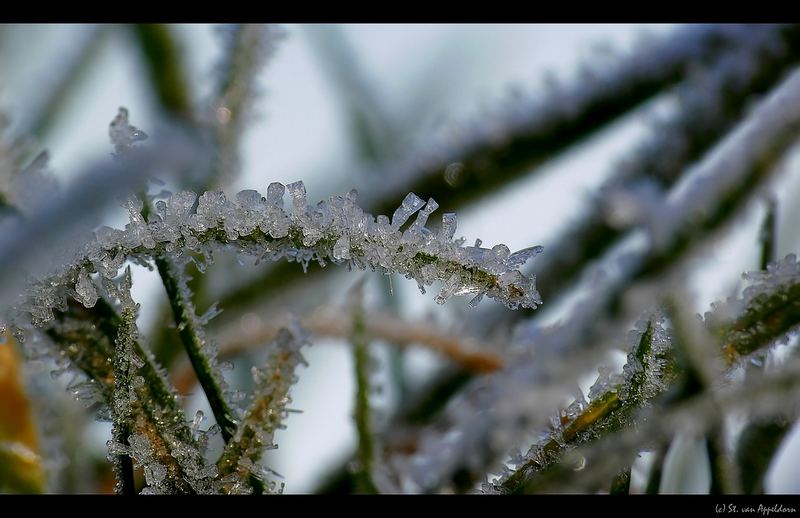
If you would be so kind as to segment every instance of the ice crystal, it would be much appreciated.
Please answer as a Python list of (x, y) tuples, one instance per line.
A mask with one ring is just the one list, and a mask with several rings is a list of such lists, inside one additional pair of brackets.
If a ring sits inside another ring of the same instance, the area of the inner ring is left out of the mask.
[[(744, 358), (749, 359), (751, 353), (755, 352), (763, 345), (773, 344), (782, 339), (796, 327), (792, 323), (795, 319), (787, 317), (797, 311), (798, 292), (800, 291), (800, 264), (795, 254), (790, 254), (782, 259), (769, 264), (766, 270), (747, 272), (742, 277), (748, 283), (741, 296), (730, 297), (726, 300), (712, 305), (712, 310), (706, 313), (704, 318), (706, 326), (712, 329), (724, 329), (724, 341), (723, 352), (728, 362)], [(763, 314), (770, 314), (770, 320), (763, 321)]]
[[(252, 374), (256, 388), (249, 405), (233, 437), (228, 443), (218, 464), (220, 472), (223, 476), (238, 472), (242, 481), (250, 473), (262, 479), (266, 471), (257, 464), (265, 449), (274, 448), (274, 432), (283, 427), (282, 422), (291, 410), (286, 407), (291, 401), (289, 390), (297, 381), (296, 369), (298, 365), (308, 365), (301, 352), (301, 348), (310, 344), (310, 334), (301, 327), (298, 320), (293, 319), (289, 328), (282, 328), (269, 349), (265, 367), (261, 369), (253, 367)], [(230, 492), (249, 491), (247, 487), (226, 486), (223, 491)]]
[[(209, 259), (214, 250), (227, 246), (261, 259), (298, 261), (304, 266), (313, 260), (401, 274), (416, 280), (423, 289), (438, 280), (444, 283), (436, 299), (441, 304), (454, 295), (489, 296), (512, 308), (535, 308), (542, 302), (535, 288), (535, 277), (526, 277), (517, 269), (543, 250), (538, 246), (512, 253), (502, 244), (489, 249), (478, 246), (464, 247), (460, 241), (453, 241), (456, 220), (452, 214), (444, 214), (442, 231), (435, 235), (423, 225), (437, 205), (432, 199), (426, 204), (413, 194), (408, 196), (389, 222), (386, 216), (375, 217), (362, 211), (356, 203), (356, 192), (352, 191), (343, 196), (334, 196), (314, 206), (307, 205), (305, 187), (301, 181), (285, 186), (274, 183), (269, 186), (266, 200), (255, 191), (241, 191), (233, 203), (221, 192), (207, 192), (198, 199), (196, 210), (191, 210), (197, 195), (190, 192), (179, 192), (159, 202), (147, 221), (141, 216), (142, 202), (132, 197), (124, 201), (131, 220), (123, 230), (101, 227), (95, 234), (95, 239), (84, 246), (85, 255), (75, 263), (62, 267), (57, 275), (40, 280), (29, 295), (27, 304), (36, 324), (43, 325), (53, 320), (52, 310), (65, 307), (67, 293), (89, 308), (96, 299), (88, 274), (99, 272), (103, 288), (116, 291), (105, 281), (116, 276), (126, 258), (146, 264), (151, 257), (170, 251), (183, 254), (184, 249), (199, 251)], [(293, 200), (293, 212), (284, 212), (282, 194), (287, 189)], [(399, 229), (422, 206), (427, 207), (405, 231)]]

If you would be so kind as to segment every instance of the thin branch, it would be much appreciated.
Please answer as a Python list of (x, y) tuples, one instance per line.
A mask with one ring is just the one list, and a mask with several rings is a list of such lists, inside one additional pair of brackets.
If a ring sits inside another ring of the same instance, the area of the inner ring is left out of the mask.
[[(459, 335), (424, 322), (408, 320), (393, 313), (386, 313), (372, 310), (365, 314), (365, 332), (368, 339), (380, 340), (400, 348), (415, 345), (427, 348), (449, 359), (474, 374), (486, 374), (502, 369), (504, 362), (501, 354), (493, 352), (500, 349), (499, 345), (483, 344), (472, 338)], [(288, 319), (260, 319), (250, 319), (245, 327), (236, 326), (220, 336), (219, 359), (229, 359), (254, 350), (272, 341), (282, 327), (288, 325)], [(351, 315), (339, 308), (322, 306), (301, 320), (302, 325), (316, 336), (326, 336), (347, 339), (353, 332)], [(180, 393), (187, 393), (194, 381), (194, 373), (185, 365), (176, 368), (175, 383)]]
[[(562, 452), (587, 440), (608, 435), (602, 431), (608, 431), (612, 423), (619, 420), (618, 409), (620, 408), (619, 397), (621, 386), (614, 386), (599, 397), (564, 430), (562, 442), (552, 439), (539, 446), (536, 450), (543, 453), (520, 467), (510, 476), (501, 481), (500, 486), (504, 491), (516, 492), (528, 485), (528, 480), (536, 473), (545, 469), (558, 461)], [(727, 348), (726, 338), (739, 324), (739, 319), (729, 320), (726, 326), (728, 332), (717, 333), (721, 338), (719, 342), (719, 350), (725, 354), (726, 365), (731, 368), (744, 355), (766, 347), (785, 335), (787, 331), (800, 323), (800, 314), (795, 314), (791, 323), (786, 320), (774, 320), (769, 318), (756, 322), (751, 320), (751, 325), (760, 324), (761, 333), (753, 333), (741, 338), (740, 349)], [(757, 296), (747, 299), (743, 315), (752, 315), (757, 308), (764, 315), (769, 315), (772, 311), (781, 309), (785, 302), (782, 297), (771, 297), (765, 298)], [(770, 285), (770, 290), (780, 294), (792, 286), (800, 286), (800, 282), (796, 276), (790, 276), (777, 285)], [(706, 409), (702, 415), (719, 415), (714, 411), (718, 407), (712, 404), (710, 410)], [(714, 329), (714, 320), (707, 315), (707, 325)], [(724, 308), (718, 308), (719, 313), (726, 314)], [(637, 403), (634, 408), (640, 407), (641, 403)], [(670, 368), (664, 372), (673, 372)], [(671, 384), (670, 378), (665, 379)]]
[[(590, 77), (581, 76), (570, 85), (558, 85), (536, 102), (528, 105), (513, 103), (498, 121), (484, 118), (461, 136), (448, 135), (444, 141), (430, 144), (431, 151), (412, 157), (394, 170), (378, 176), (382, 179), (369, 190), (370, 196), (366, 201), (368, 210), (381, 212), (389, 209), (403, 190), (425, 193), (430, 196), (439, 196), (454, 204), (463, 203), (505, 184), (509, 180), (529, 171), (669, 86), (683, 79), (689, 67), (707, 63), (737, 44), (746, 33), (745, 29), (729, 26), (691, 26), (678, 29), (662, 39), (641, 44), (632, 52), (600, 67), (585, 70)], [(456, 165), (459, 171), (455, 178), (446, 172), (449, 165)]]
[(227, 443), (233, 435), (236, 429), (234, 414), (224, 395), (224, 381), (218, 367), (211, 364), (217, 360), (208, 353), (210, 346), (204, 332), (200, 326), (186, 281), (186, 277), (174, 259), (165, 255), (156, 257), (155, 261), (173, 311), (178, 332), (196, 375), (204, 391), (215, 418), (221, 429), (223, 440)]
[[(133, 385), (134, 368), (132, 362), (137, 334), (135, 323), (136, 316), (133, 307), (125, 307), (122, 314), (122, 324), (119, 328), (119, 334), (116, 341), (116, 350), (113, 358), (114, 372), (114, 399), (111, 407), (113, 419), (112, 430), (112, 439), (115, 443), (130, 447), (129, 438), (132, 432), (133, 411), (132, 402), (135, 398), (135, 393)], [(114, 470), (117, 481), (115, 488), (116, 494), (129, 495), (136, 495), (132, 457), (127, 453), (119, 453), (112, 456), (114, 460)]]
[(629, 467), (620, 471), (620, 472), (612, 481), (611, 487), (608, 494), (627, 495), (630, 493), (631, 468)]
[(279, 27), (261, 24), (238, 24), (231, 27), (220, 28), (226, 38), (222, 60), (218, 65), (220, 80), (215, 93), (214, 108), (214, 136), (216, 151), (215, 167), (210, 176), (209, 180), (202, 190), (209, 190), (228, 185), (239, 174), (241, 138), (247, 125), (254, 117), (253, 111), (256, 100), (260, 92), (257, 83), (258, 74), (275, 51), (277, 43), (283, 36), (283, 31)]
[(638, 420), (636, 427), (630, 427), (617, 433), (604, 435), (601, 439), (584, 445), (573, 452), (584, 459), (587, 468), (577, 472), (567, 463), (555, 459), (546, 476), (531, 478), (518, 492), (529, 492), (534, 489), (546, 491), (559, 486), (561, 490), (580, 487), (584, 490), (597, 484), (602, 484), (608, 475), (619, 469), (620, 463), (644, 448), (664, 445), (680, 430), (690, 430), (696, 434), (706, 433), (717, 421), (705, 417), (717, 414), (717, 408), (724, 408), (732, 412), (752, 412), (762, 418), (779, 413), (788, 405), (795, 405), (800, 388), (800, 363), (795, 360), (788, 362), (779, 371), (769, 374), (761, 373), (749, 383), (726, 388), (709, 393), (705, 392), (670, 407), (649, 414), (647, 419)]
[(611, 176), (600, 189), (601, 194), (556, 242), (547, 247), (549, 253), (537, 264), (541, 293), (548, 298), (563, 291), (591, 260), (600, 256), (632, 224), (638, 223), (650, 207), (641, 204), (630, 208), (632, 196), (655, 203), (660, 192), (673, 186), (687, 169), (707, 152), (744, 117), (745, 109), (755, 95), (768, 93), (798, 61), (800, 46), (800, 26), (753, 28), (754, 35), (721, 57), (713, 65), (692, 74), (677, 90), (678, 106), (668, 119), (654, 127), (652, 133), (634, 153), (620, 161), (613, 169)]
[[(238, 426), (232, 439), (226, 445), (217, 463), (223, 485), (223, 493), (249, 492), (242, 482), (246, 477), (257, 493), (264, 489), (263, 482), (271, 472), (257, 465), (265, 450), (277, 447), (274, 442), (274, 432), (282, 426), (282, 422), (290, 411), (288, 405), (292, 402), (288, 391), (297, 381), (296, 369), (298, 365), (308, 365), (301, 352), (302, 348), (310, 343), (309, 333), (295, 320), (288, 328), (283, 329), (269, 349), (266, 363), (263, 369), (253, 369), (253, 376), (256, 387), (252, 400)], [(261, 485), (255, 486), (254, 481), (259, 481)]]

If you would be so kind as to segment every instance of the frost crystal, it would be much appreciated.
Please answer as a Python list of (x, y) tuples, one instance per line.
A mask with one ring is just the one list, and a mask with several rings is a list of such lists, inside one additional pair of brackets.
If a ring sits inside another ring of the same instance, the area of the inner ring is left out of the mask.
[[(444, 283), (435, 300), (441, 304), (454, 295), (470, 295), (474, 304), (486, 295), (512, 308), (535, 308), (542, 302), (535, 287), (535, 277), (524, 275), (517, 269), (543, 250), (539, 245), (510, 254), (505, 244), (483, 249), (479, 240), (472, 246), (463, 247), (463, 240), (453, 240), (456, 227), (455, 214), (443, 214), (441, 231), (436, 234), (425, 227), (428, 217), (438, 207), (434, 199), (426, 203), (411, 193), (394, 213), (391, 225), (387, 216), (372, 217), (356, 204), (357, 193), (353, 190), (342, 196), (334, 196), (313, 206), (306, 204), (306, 189), (301, 181), (285, 186), (277, 183), (269, 185), (266, 199), (254, 190), (241, 191), (232, 202), (221, 192), (206, 192), (200, 197), (194, 210), (195, 193), (179, 192), (157, 202), (147, 221), (141, 215), (142, 201), (132, 197), (124, 201), (131, 220), (123, 230), (103, 227), (96, 231), (94, 240), (83, 246), (84, 256), (75, 263), (64, 266), (52, 276), (37, 281), (18, 309), (27, 309), (36, 325), (44, 325), (53, 319), (52, 310), (66, 308), (66, 296), (71, 295), (89, 307), (97, 298), (89, 275), (98, 271), (101, 286), (113, 296), (118, 292), (107, 280), (116, 277), (126, 258), (148, 266), (151, 257), (166, 253), (186, 256), (185, 249), (201, 252), (208, 263), (212, 252), (222, 247), (229, 247), (260, 260), (286, 260), (299, 262), (305, 268), (310, 261), (342, 263), (362, 269), (378, 270), (384, 274), (399, 273), (417, 281), (421, 290), (439, 280)], [(293, 201), (291, 214), (284, 210), (282, 196), (287, 190)], [(399, 227), (424, 206), (415, 221), (403, 232)]]
[(75, 289), (80, 299), (80, 301), (85, 307), (90, 308), (94, 306), (98, 298), (97, 290), (96, 287), (86, 272), (82, 270), (78, 275), (78, 278)]
[[(221, 474), (224, 476), (239, 472), (238, 480), (244, 480), (248, 474), (253, 474), (262, 479), (271, 471), (257, 465), (264, 451), (275, 447), (273, 439), (275, 431), (284, 427), (282, 421), (291, 410), (286, 406), (291, 402), (288, 390), (297, 382), (296, 366), (308, 364), (300, 351), (303, 346), (310, 344), (310, 334), (301, 327), (297, 319), (293, 319), (288, 329), (281, 329), (276, 339), (270, 347), (265, 367), (261, 369), (253, 367), (252, 372), (256, 389), (249, 406), (233, 437), (227, 445), (218, 464)], [(233, 493), (249, 489), (228, 485), (223, 487), (224, 492)]]

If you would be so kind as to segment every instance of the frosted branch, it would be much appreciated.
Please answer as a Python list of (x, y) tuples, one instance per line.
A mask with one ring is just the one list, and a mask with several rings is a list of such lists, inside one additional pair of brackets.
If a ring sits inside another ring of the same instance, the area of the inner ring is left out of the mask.
[(31, 311), (36, 324), (43, 325), (52, 320), (52, 312), (75, 287), (82, 272), (99, 272), (101, 277), (114, 277), (126, 258), (146, 263), (149, 258), (167, 253), (200, 252), (211, 261), (211, 253), (222, 246), (229, 246), (260, 261), (284, 259), (301, 263), (304, 267), (313, 260), (390, 273), (400, 273), (417, 281), (421, 289), (437, 280), (445, 282), (435, 299), (441, 304), (454, 295), (471, 295), (473, 305), (485, 295), (513, 309), (519, 307), (536, 308), (541, 302), (535, 287), (535, 279), (524, 276), (517, 268), (541, 251), (541, 247), (533, 247), (510, 254), (503, 244), (490, 249), (477, 246), (462, 246), (463, 242), (448, 239), (444, 233), (435, 234), (420, 224), (435, 204), (431, 199), (417, 220), (418, 224), (401, 231), (400, 225), (421, 205), (412, 193), (395, 213), (392, 225), (386, 216), (374, 217), (365, 213), (355, 204), (356, 192), (352, 191), (345, 196), (335, 196), (313, 207), (306, 204), (305, 189), (301, 181), (288, 186), (295, 209), (290, 213), (283, 209), (283, 185), (274, 183), (269, 186), (266, 198), (251, 189), (237, 193), (236, 203), (227, 200), (222, 192), (209, 192), (200, 197), (196, 210), (192, 209), (196, 196), (190, 192), (181, 192), (155, 204), (155, 213), (146, 223), (140, 215), (141, 201), (128, 200), (131, 222), (122, 230), (103, 227), (96, 232), (96, 239), (84, 246), (85, 256), (64, 267), (55, 275), (40, 280), (30, 292), (22, 308)]
[(684, 172), (742, 119), (754, 92), (766, 93), (797, 63), (795, 50), (800, 44), (800, 26), (758, 26), (743, 35), (740, 41), (711, 65), (692, 72), (685, 82), (680, 85), (675, 93), (675, 107), (662, 119), (653, 124), (650, 135), (630, 154), (622, 159), (612, 168), (610, 177), (600, 189), (600, 195), (557, 241), (548, 247), (549, 253), (537, 267), (542, 280), (539, 289), (545, 298), (561, 291), (582, 271), (581, 267), (602, 254), (625, 229), (647, 223), (650, 213), (663, 203), (663, 192), (675, 184)]
[(252, 372), (256, 387), (250, 403), (241, 420), (232, 439), (226, 446), (218, 463), (222, 491), (226, 493), (248, 493), (251, 489), (241, 483), (250, 476), (256, 476), (263, 481), (271, 471), (258, 465), (265, 450), (275, 447), (274, 440), (274, 432), (283, 426), (282, 422), (291, 410), (287, 406), (291, 401), (288, 390), (297, 382), (296, 367), (307, 363), (300, 350), (304, 346), (310, 344), (310, 335), (295, 320), (288, 329), (283, 329), (269, 349), (265, 367), (261, 369), (253, 367)]
[(226, 393), (230, 392), (224, 379), (217, 357), (216, 345), (207, 338), (201, 318), (197, 315), (192, 299), (192, 294), (188, 286), (183, 264), (179, 262), (171, 253), (157, 257), (155, 261), (165, 287), (173, 312), (179, 335), (198, 379), (204, 391), (217, 423), (221, 428), (223, 440), (227, 443), (233, 435), (236, 428), (236, 417), (226, 397)]
[[(512, 99), (500, 114), (483, 114), (459, 127), (450, 127), (442, 138), (425, 137), (426, 148), (409, 155), (405, 161), (367, 176), (377, 179), (365, 192), (364, 208), (373, 213), (391, 213), (400, 198), (410, 191), (432, 195), (448, 206), (455, 206), (484, 195), (515, 177), (535, 171), (534, 167), (664, 89), (684, 78), (688, 69), (713, 62), (751, 37), (752, 26), (688, 26), (658, 41), (642, 42), (633, 54), (605, 60), (590, 73), (566, 85), (555, 85), (539, 100)], [(298, 276), (294, 270), (279, 264), (256, 281), (227, 291), (221, 300), (230, 315), (238, 314), (241, 307), (254, 300), (263, 300), (278, 290), (312, 281)], [(554, 254), (555, 263), (570, 260), (561, 254)], [(541, 282), (548, 283), (557, 279), (543, 276)], [(782, 31), (790, 33), (792, 28), (782, 27)]]

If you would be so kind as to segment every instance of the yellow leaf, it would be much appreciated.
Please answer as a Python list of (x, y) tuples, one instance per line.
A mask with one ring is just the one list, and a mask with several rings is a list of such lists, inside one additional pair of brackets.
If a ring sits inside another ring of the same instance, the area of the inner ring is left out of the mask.
[(42, 467), (36, 428), (22, 378), (22, 370), (21, 359), (11, 336), (7, 336), (6, 342), (0, 345), (0, 491), (5, 492), (30, 493), (42, 493), (44, 488), (44, 471)]

